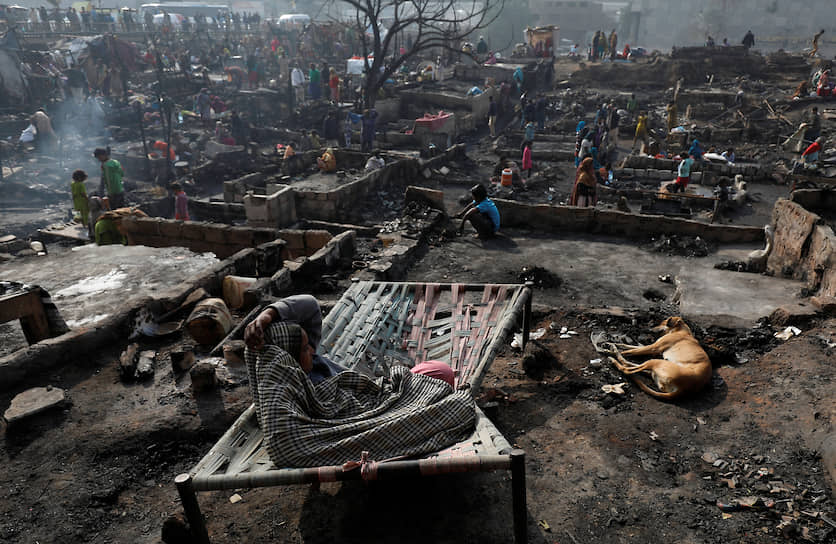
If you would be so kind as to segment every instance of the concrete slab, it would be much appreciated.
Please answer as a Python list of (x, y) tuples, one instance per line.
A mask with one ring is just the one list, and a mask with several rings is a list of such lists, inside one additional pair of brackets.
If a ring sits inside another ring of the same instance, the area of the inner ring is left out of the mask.
[(61, 406), (67, 401), (66, 392), (62, 389), (48, 386), (29, 389), (19, 394), (12, 399), (10, 406), (4, 413), (5, 420), (10, 425), (55, 407)]
[(713, 324), (731, 327), (752, 327), (760, 317), (769, 316), (776, 308), (795, 301), (799, 292), (804, 286), (803, 282), (792, 281), (756, 274), (735, 272), (710, 268), (683, 267), (676, 276), (677, 287), (681, 312), (683, 316), (701, 321), (709, 321)]

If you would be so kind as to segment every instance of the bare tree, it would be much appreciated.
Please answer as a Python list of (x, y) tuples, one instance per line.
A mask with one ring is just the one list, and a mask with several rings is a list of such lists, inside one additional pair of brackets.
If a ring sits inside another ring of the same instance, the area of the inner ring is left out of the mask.
[(372, 106), (381, 87), (403, 64), (424, 54), (438, 50), (460, 51), (461, 44), (473, 34), (491, 24), (501, 12), (506, 0), (342, 0), (355, 9), (354, 21), (360, 40), (365, 61), (364, 100), (367, 107)]

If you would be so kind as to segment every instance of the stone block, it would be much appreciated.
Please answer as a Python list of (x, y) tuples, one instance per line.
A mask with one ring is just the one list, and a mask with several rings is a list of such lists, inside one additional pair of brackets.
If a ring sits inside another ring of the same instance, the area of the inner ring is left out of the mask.
[(332, 236), (328, 231), (322, 230), (306, 230), (304, 233), (304, 245), (306, 249), (312, 252), (317, 250), (323, 247), (331, 240)]
[(812, 305), (824, 314), (830, 316), (836, 315), (836, 296), (819, 295), (821, 296), (817, 296), (811, 297), (810, 301)]
[(227, 225), (213, 225), (207, 227), (204, 232), (206, 242), (214, 244), (226, 244), (229, 236), (229, 230), (231, 227)]
[(170, 238), (175, 241), (182, 239), (183, 221), (167, 220), (160, 220), (158, 224), (158, 233), (160, 236)]
[(803, 325), (809, 322), (816, 317), (819, 311), (812, 303), (796, 302), (783, 305), (775, 309), (769, 317), (769, 322), (776, 326)]
[(305, 249), (305, 231), (293, 229), (283, 229), (278, 232), (278, 237), (284, 240), (287, 244), (288, 249), (295, 250)]
[(5, 411), (4, 416), (5, 421), (10, 425), (18, 423), (28, 418), (51, 409), (64, 406), (67, 401), (66, 393), (62, 389), (49, 386), (33, 388), (25, 391), (15, 396), (12, 400), (9, 408)]
[(209, 362), (201, 362), (190, 368), (190, 373), (192, 384), (193, 395), (197, 396), (203, 393), (214, 390), (218, 385), (215, 366)]
[(253, 236), (251, 228), (243, 227), (232, 227), (229, 229), (226, 243), (243, 248), (253, 246)]
[(180, 235), (182, 240), (195, 240), (200, 241), (205, 240), (205, 233), (206, 227), (204, 223), (200, 222), (183, 222), (182, 225)]
[(277, 231), (273, 229), (265, 228), (257, 228), (252, 230), (252, 245), (259, 246), (274, 241), (277, 237)]
[(279, 296), (289, 292), (293, 285), (293, 281), (291, 271), (290, 269), (283, 267), (272, 276), (270, 289), (274, 295)]
[(808, 240), (815, 226), (821, 222), (821, 218), (817, 215), (804, 209), (796, 203), (785, 199), (779, 199), (773, 207), (772, 222), (774, 229), (774, 236), (773, 249), (769, 257), (767, 268), (777, 275), (783, 275), (785, 271), (791, 271), (791, 277), (799, 278), (802, 273), (798, 266), (802, 261)]

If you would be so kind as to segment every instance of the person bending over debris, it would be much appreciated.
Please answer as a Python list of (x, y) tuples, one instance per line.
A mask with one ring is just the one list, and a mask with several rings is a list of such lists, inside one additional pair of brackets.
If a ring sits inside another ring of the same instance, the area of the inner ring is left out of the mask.
[(815, 34), (812, 40), (812, 48), (809, 54), (809, 57), (815, 57), (818, 52), (819, 46), (819, 40), (826, 30), (822, 29), (817, 33)]
[(482, 184), (478, 184), (471, 189), (471, 194), (474, 200), (469, 204), (460, 212), (455, 216), (462, 219), (459, 231), (459, 235), (463, 234), (464, 226), (468, 220), (477, 232), (476, 236), (483, 238), (489, 238), (494, 236), (499, 229), (500, 225), (500, 216), (497, 208), (494, 202), (488, 198), (487, 190)]
[(327, 148), (321, 157), (317, 159), (317, 164), (319, 168), (322, 173), (331, 173), (336, 171), (337, 167), (336, 157), (332, 148)]
[(81, 223), (89, 228), (89, 213), (88, 198), (84, 182), (88, 176), (84, 170), (75, 170), (72, 175), (71, 190), (74, 210), (78, 211)]
[(594, 162), (592, 157), (587, 157), (582, 160), (576, 172), (576, 178), (570, 198), (569, 205), (583, 207), (595, 206), (597, 202), (597, 182), (594, 170)]

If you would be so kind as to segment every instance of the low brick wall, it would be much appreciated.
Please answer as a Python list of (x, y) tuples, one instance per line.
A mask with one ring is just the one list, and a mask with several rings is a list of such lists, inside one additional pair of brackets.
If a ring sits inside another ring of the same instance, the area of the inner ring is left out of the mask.
[(91, 326), (82, 326), (60, 336), (42, 341), (0, 358), (0, 391), (17, 387), (23, 381), (32, 378), (49, 369), (62, 365), (89, 359), (89, 354), (126, 345), (133, 319), (142, 308), (147, 308), (156, 315), (161, 315), (175, 309), (196, 289), (203, 288), (211, 295), (220, 296), (223, 279), (228, 275), (255, 276), (272, 275), (283, 266), (281, 255), (285, 250), (285, 243), (281, 241), (263, 244), (242, 250), (216, 264), (212, 268), (181, 283), (154, 297), (150, 297), (123, 308), (110, 317)]
[(297, 220), (295, 191), (291, 186), (283, 185), (280, 189), (268, 195), (247, 194), (243, 197), (246, 220), (248, 224), (255, 227), (265, 227), (274, 228), (288, 226), (294, 224)]
[(153, 247), (185, 247), (197, 252), (211, 252), (223, 259), (243, 250), (269, 243), (278, 242), (282, 245), (281, 259), (291, 259), (301, 256), (312, 256), (333, 238), (327, 230), (280, 230), (267, 228), (237, 227), (213, 223), (187, 222), (155, 218), (128, 218), (123, 223), (123, 228), (126, 232), (129, 240), (129, 245), (143, 245)]
[[(831, 227), (825, 224), (821, 217), (796, 202), (780, 198), (773, 209), (772, 222), (774, 229), (774, 238), (773, 249), (768, 260), (767, 269), (774, 274), (805, 281), (809, 289), (817, 291), (820, 296), (836, 296), (836, 235)], [(814, 197), (813, 191), (796, 197), (800, 200), (808, 200)]]
[(674, 234), (690, 236), (698, 236), (709, 241), (722, 243), (745, 242), (756, 242), (763, 239), (763, 231), (761, 227), (738, 226), (710, 224), (685, 219), (620, 212), (619, 211), (565, 206), (533, 205), (500, 199), (494, 199), (500, 212), (502, 225), (510, 227), (523, 227), (552, 232), (563, 231), (584, 232), (632, 237), (636, 238), (664, 234)]
[[(675, 177), (679, 162), (671, 159), (658, 159), (651, 157), (639, 155), (628, 155), (624, 160), (619, 170), (623, 173), (640, 177), (652, 177), (652, 172), (664, 172), (666, 177), (672, 173)], [(694, 172), (711, 172), (717, 175), (727, 176), (731, 177), (738, 174), (742, 175), (748, 180), (765, 177), (769, 174), (761, 165), (730, 165), (705, 162), (700, 164), (696, 162), (692, 167), (692, 177)]]
[(123, 219), (122, 228), (127, 236), (129, 245), (143, 245), (151, 247), (185, 247), (197, 253), (211, 252), (223, 259), (228, 257), (245, 248), (251, 248), (275, 240), (278, 236), (275, 229), (243, 227), (235, 227), (221, 224), (192, 221), (180, 221), (157, 218), (143, 218), (131, 217)]

